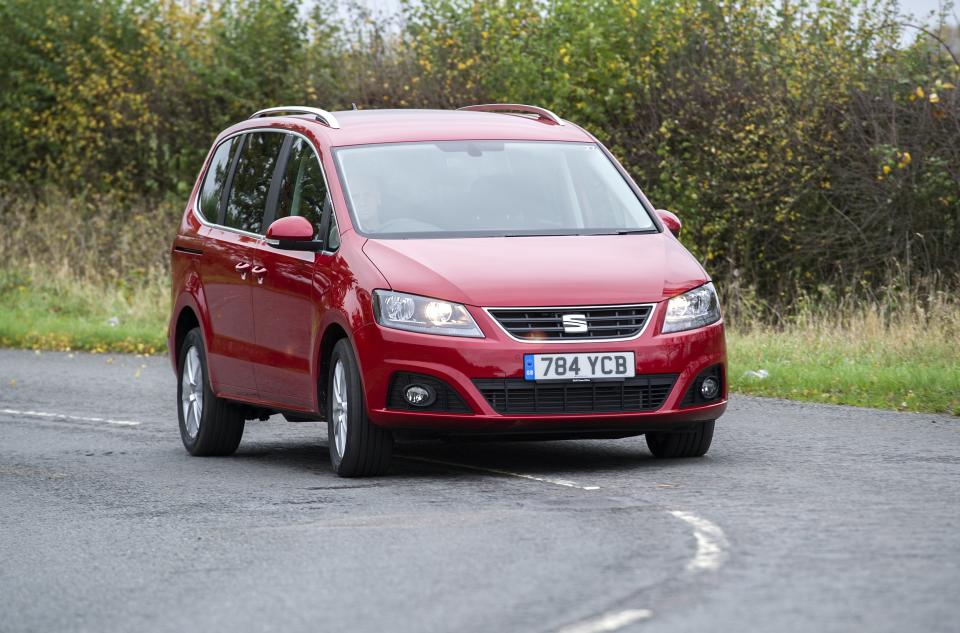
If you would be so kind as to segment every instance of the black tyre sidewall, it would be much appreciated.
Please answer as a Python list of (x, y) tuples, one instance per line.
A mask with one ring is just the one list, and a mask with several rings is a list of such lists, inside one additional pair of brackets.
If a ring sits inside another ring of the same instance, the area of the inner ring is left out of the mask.
[(645, 438), (648, 448), (655, 457), (669, 459), (702, 457), (709, 449), (711, 445), (715, 426), (715, 420), (701, 422), (695, 430), (683, 432), (665, 432), (647, 433)]
[[(217, 397), (212, 391), (203, 338), (198, 327), (187, 333), (181, 346), (178, 365), (177, 390), (178, 417), (182, 442), (189, 453), (196, 456), (223, 456), (232, 454), (238, 446), (243, 433), (245, 421), (239, 409), (230, 403)], [(183, 367), (188, 351), (192, 346), (197, 348), (202, 370), (203, 396), (203, 404), (199, 430), (195, 438), (190, 438), (186, 430), (182, 407)]]
[[(182, 344), (179, 352), (177, 384), (177, 405), (180, 433), (184, 446), (190, 454), (195, 454), (205, 427), (204, 420), (207, 414), (207, 405), (209, 396), (208, 379), (205, 352), (199, 329), (194, 329), (187, 333)], [(203, 374), (204, 404), (201, 414), (200, 427), (196, 436), (191, 439), (186, 429), (182, 403), (183, 377), (183, 372), (188, 350), (192, 347), (197, 347)]]
[[(328, 441), (331, 463), (334, 471), (339, 474), (352, 471), (355, 467), (359, 457), (357, 444), (354, 440), (358, 425), (363, 421), (358, 419), (358, 414), (363, 413), (365, 405), (362, 386), (353, 353), (348, 341), (344, 339), (336, 344), (332, 353), (329, 365), (327, 408), (328, 434)], [(335, 369), (338, 362), (342, 362), (346, 376), (348, 416), (347, 423), (347, 438), (343, 457), (337, 454), (333, 414)]]
[[(392, 441), (388, 431), (375, 427), (367, 416), (365, 396), (358, 364), (349, 340), (343, 338), (334, 347), (330, 360), (327, 381), (327, 405), (328, 445), (331, 463), (335, 473), (345, 477), (366, 476), (380, 474), (385, 471), (391, 451)], [(333, 385), (335, 370), (338, 361), (343, 363), (346, 376), (348, 413), (347, 437), (343, 456), (337, 455), (333, 415)]]

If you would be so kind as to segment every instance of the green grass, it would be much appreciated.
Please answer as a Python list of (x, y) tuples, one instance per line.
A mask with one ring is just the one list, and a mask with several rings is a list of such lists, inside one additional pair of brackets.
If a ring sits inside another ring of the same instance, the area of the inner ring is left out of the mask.
[(131, 289), (120, 285), (106, 290), (99, 284), (90, 284), (53, 278), (39, 281), (0, 272), (0, 346), (44, 350), (106, 352), (153, 354), (162, 353), (166, 348), (166, 322), (169, 299), (163, 284), (149, 283)]
[[(802, 314), (790, 324), (776, 328), (756, 322), (745, 328), (728, 328), (729, 378), (733, 392), (809, 401), (960, 415), (960, 307), (942, 302), (931, 307), (932, 316), (913, 309), (885, 313), (876, 305)], [(157, 275), (151, 280), (135, 286), (101, 281), (80, 282), (63, 273), (18, 275), (0, 270), (0, 346), (53, 350), (154, 354), (166, 352), (165, 332), (169, 299), (165, 277)], [(747, 370), (767, 370), (766, 379), (746, 377)]]
[[(768, 329), (741, 333), (733, 332), (728, 335), (729, 370), (730, 386), (735, 392), (808, 401), (923, 412), (937, 412), (960, 415), (960, 351), (955, 343), (927, 339), (908, 345), (897, 339), (890, 341), (883, 337), (861, 340), (834, 336), (816, 337), (805, 331), (776, 331)], [(764, 379), (745, 376), (746, 371), (764, 369), (770, 374)]]

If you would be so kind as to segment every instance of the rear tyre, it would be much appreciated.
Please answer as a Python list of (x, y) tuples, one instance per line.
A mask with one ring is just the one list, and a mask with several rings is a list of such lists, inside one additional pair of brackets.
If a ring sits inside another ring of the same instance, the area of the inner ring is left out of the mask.
[(651, 453), (658, 458), (681, 458), (700, 457), (707, 453), (711, 445), (715, 424), (714, 420), (699, 423), (695, 430), (682, 432), (660, 432), (646, 433), (646, 442)]
[(348, 339), (342, 339), (334, 346), (329, 365), (327, 406), (328, 440), (331, 463), (336, 474), (342, 477), (361, 477), (382, 475), (388, 470), (392, 453), (393, 437), (389, 431), (375, 426), (369, 419), (357, 361)]
[(240, 408), (214, 395), (210, 386), (204, 346), (199, 327), (187, 333), (181, 346), (178, 361), (178, 382), (177, 391), (179, 424), (182, 441), (188, 452), (195, 456), (225, 456), (233, 454), (239, 445), (243, 434), (245, 421)]

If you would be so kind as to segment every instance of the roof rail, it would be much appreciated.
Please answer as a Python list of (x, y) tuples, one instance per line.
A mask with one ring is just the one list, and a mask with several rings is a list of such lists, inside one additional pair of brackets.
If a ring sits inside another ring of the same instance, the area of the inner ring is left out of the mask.
[(281, 106), (263, 109), (254, 113), (250, 118), (254, 118), (272, 116), (278, 116), (284, 114), (300, 115), (305, 114), (313, 115), (319, 121), (332, 129), (340, 129), (341, 127), (335, 116), (328, 112), (322, 109), (302, 106)]
[(536, 106), (520, 104), (479, 104), (477, 105), (471, 105), (459, 108), (459, 110), (490, 112), (514, 112), (532, 114), (537, 115), (539, 121), (548, 121), (552, 124), (561, 126), (566, 124), (559, 116), (547, 109)]

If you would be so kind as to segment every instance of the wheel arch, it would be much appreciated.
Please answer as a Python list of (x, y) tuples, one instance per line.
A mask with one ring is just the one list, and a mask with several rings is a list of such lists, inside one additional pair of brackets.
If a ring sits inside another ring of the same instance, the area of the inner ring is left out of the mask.
[(347, 329), (341, 324), (337, 322), (332, 322), (326, 327), (320, 341), (317, 359), (318, 374), (317, 379), (317, 407), (320, 414), (325, 415), (326, 410), (327, 380), (331, 355), (334, 347), (339, 340), (346, 339), (354, 345)]
[[(184, 306), (180, 311), (176, 320), (173, 335), (173, 345), (172, 354), (178, 355), (184, 340), (188, 332), (195, 328), (200, 328), (201, 324), (197, 315), (191, 306)], [(201, 329), (201, 336), (203, 336), (202, 327)]]

